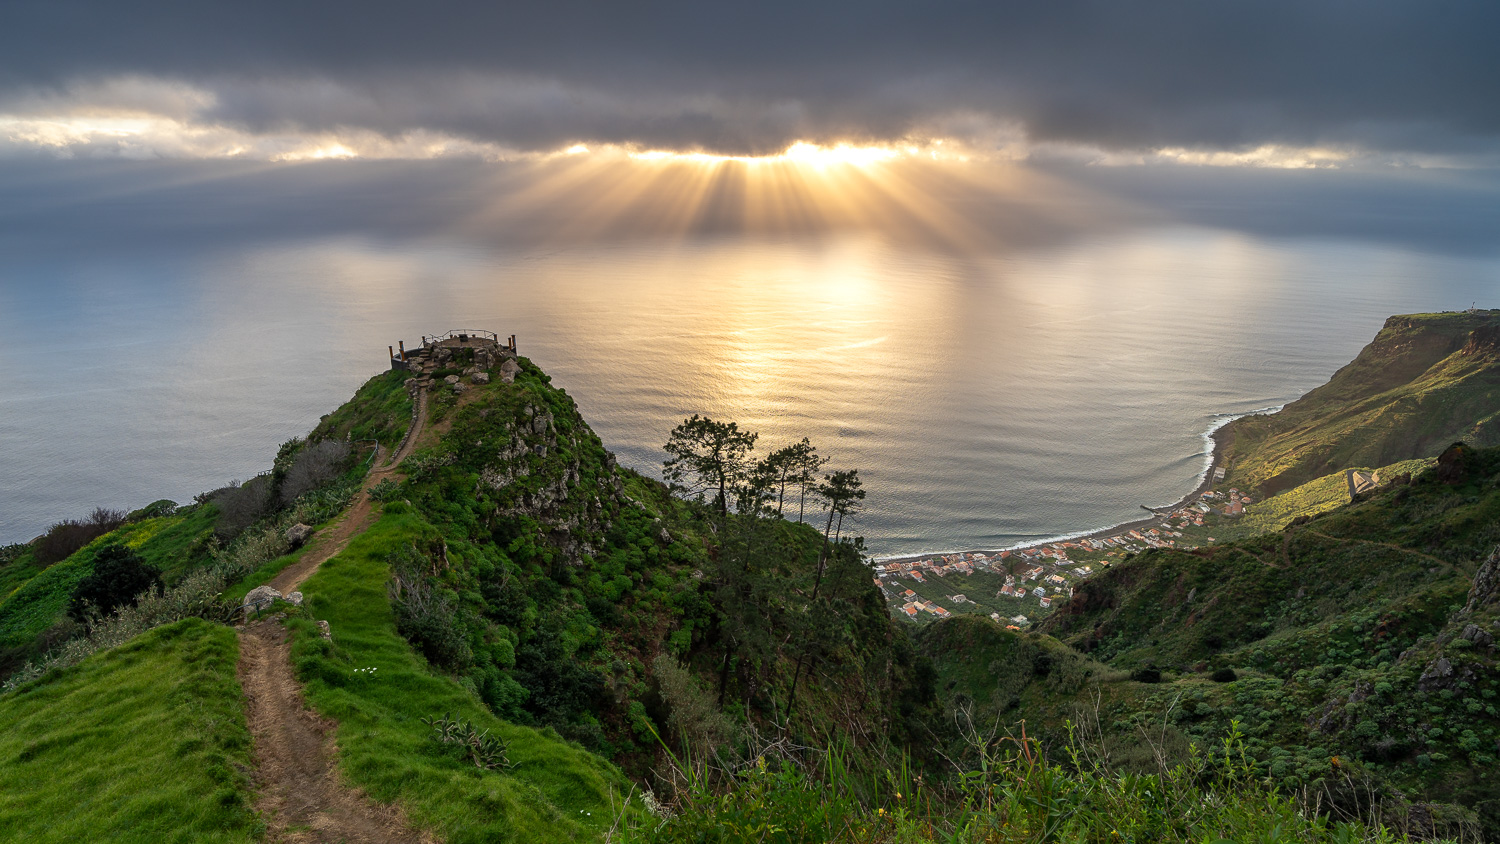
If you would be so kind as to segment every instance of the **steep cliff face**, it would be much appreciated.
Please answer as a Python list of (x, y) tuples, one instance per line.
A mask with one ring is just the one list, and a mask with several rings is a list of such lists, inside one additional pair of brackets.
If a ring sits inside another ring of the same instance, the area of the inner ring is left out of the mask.
[[(496, 538), (513, 540), (523, 534), (543, 536), (560, 561), (579, 566), (587, 556), (599, 553), (613, 517), (625, 503), (615, 460), (580, 416), (570, 396), (550, 386), (550, 379), (523, 357), (510, 378), (477, 378), (484, 370), (469, 374), (472, 383), (459, 392), (439, 388), (434, 395), (439, 440), (421, 451), (410, 461), (415, 479), (436, 478), (435, 469), (451, 467), (459, 472), (446, 472), (439, 495), (447, 494), (455, 483), (471, 484), (463, 496), (479, 514), (484, 528)], [(508, 357), (497, 366), (515, 360)]]
[(1500, 357), (1496, 344), (1500, 334), (1500, 311), (1392, 316), (1372, 342), (1325, 384), (1273, 415), (1243, 418), (1226, 427), (1221, 436), (1230, 484), (1269, 496), (1350, 466), (1382, 466), (1410, 459), (1433, 456), (1457, 439), (1476, 446), (1500, 444)]

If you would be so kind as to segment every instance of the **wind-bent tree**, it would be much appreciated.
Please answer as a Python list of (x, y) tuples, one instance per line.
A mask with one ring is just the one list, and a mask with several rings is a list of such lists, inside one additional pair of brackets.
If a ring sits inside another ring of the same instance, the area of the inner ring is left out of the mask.
[(778, 514), (783, 513), (783, 503), (787, 486), (800, 487), (799, 522), (804, 518), (806, 493), (817, 481), (817, 474), (829, 460), (818, 455), (814, 447), (805, 436), (801, 441), (774, 451), (759, 464), (759, 470), (772, 480), (776, 488)]
[[(823, 586), (826, 567), (837, 539), (834, 533), (835, 525), (841, 533), (843, 519), (857, 512), (866, 494), (855, 470), (844, 470), (827, 475), (814, 491), (825, 501), (829, 514), (825, 528), (824, 541), (819, 557), (813, 591), (809, 604), (816, 612), (819, 608), (818, 599)], [(806, 636), (797, 661), (788, 697), (787, 714), (788, 722), (794, 710), (797, 689), (804, 665), (815, 656), (815, 651), (823, 642), (824, 637), (815, 631)], [(846, 543), (837, 550), (844, 550), (851, 546)], [(857, 550), (853, 556), (858, 559)]]
[[(825, 530), (824, 553), (821, 558), (826, 558), (830, 540), (830, 532), (834, 530), (836, 524), (839, 533), (845, 517), (857, 512), (866, 494), (857, 475), (857, 470), (838, 471), (826, 476), (823, 482), (816, 489), (816, 493), (825, 500), (829, 515)], [(818, 578), (821, 583), (823, 569), (823, 559), (820, 559)], [(833, 541), (837, 542), (838, 532), (833, 535)]]
[(741, 431), (735, 422), (723, 423), (695, 414), (673, 430), (664, 448), (670, 456), (664, 463), (664, 475), (670, 482), (699, 493), (714, 491), (714, 506), (722, 515), (728, 516), (731, 492), (745, 477), (750, 467), (749, 455), (758, 436), (755, 432)]

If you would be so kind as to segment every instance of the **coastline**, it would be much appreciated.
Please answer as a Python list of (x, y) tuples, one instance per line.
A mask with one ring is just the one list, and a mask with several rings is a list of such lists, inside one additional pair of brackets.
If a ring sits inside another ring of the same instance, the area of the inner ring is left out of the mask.
[(1037, 548), (1059, 542), (1083, 539), (1105, 539), (1156, 525), (1165, 520), (1166, 515), (1192, 503), (1213, 486), (1213, 474), (1219, 463), (1219, 458), (1233, 432), (1228, 427), (1235, 421), (1250, 416), (1275, 414), (1284, 408), (1284, 404), (1241, 413), (1221, 416), (1201, 435), (1206, 443), (1204, 468), (1193, 488), (1172, 504), (1164, 507), (1140, 506), (1152, 515), (1105, 527), (1052, 536), (1001, 547), (945, 550), (874, 557), (869, 559), (874, 563), (900, 563), (921, 560), (937, 556), (965, 553), (983, 553), (989, 555), (1004, 551), (1018, 551)]

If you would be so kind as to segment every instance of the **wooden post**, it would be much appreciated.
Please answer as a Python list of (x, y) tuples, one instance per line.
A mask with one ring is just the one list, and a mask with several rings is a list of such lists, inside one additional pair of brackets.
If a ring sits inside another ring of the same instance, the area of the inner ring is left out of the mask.
[(390, 358), (393, 360), (396, 358), (394, 347), (388, 345), (388, 350)]
[(404, 363), (406, 360), (404, 345), (404, 340), (398, 340), (398, 344), (400, 345), (400, 358)]

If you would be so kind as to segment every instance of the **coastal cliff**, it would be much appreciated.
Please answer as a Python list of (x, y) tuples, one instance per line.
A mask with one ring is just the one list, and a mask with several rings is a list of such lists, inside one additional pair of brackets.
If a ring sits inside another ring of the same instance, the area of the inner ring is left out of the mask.
[(1500, 311), (1394, 315), (1353, 361), (1336, 372), (1327, 384), (1313, 390), (1275, 414), (1252, 416), (1234, 421), (1219, 432), (1219, 463), (1227, 468), (1225, 483), (1267, 497), (1350, 467), (1380, 467), (1407, 460), (1434, 457), (1451, 442), (1464, 441), (1473, 446), (1500, 445)]

